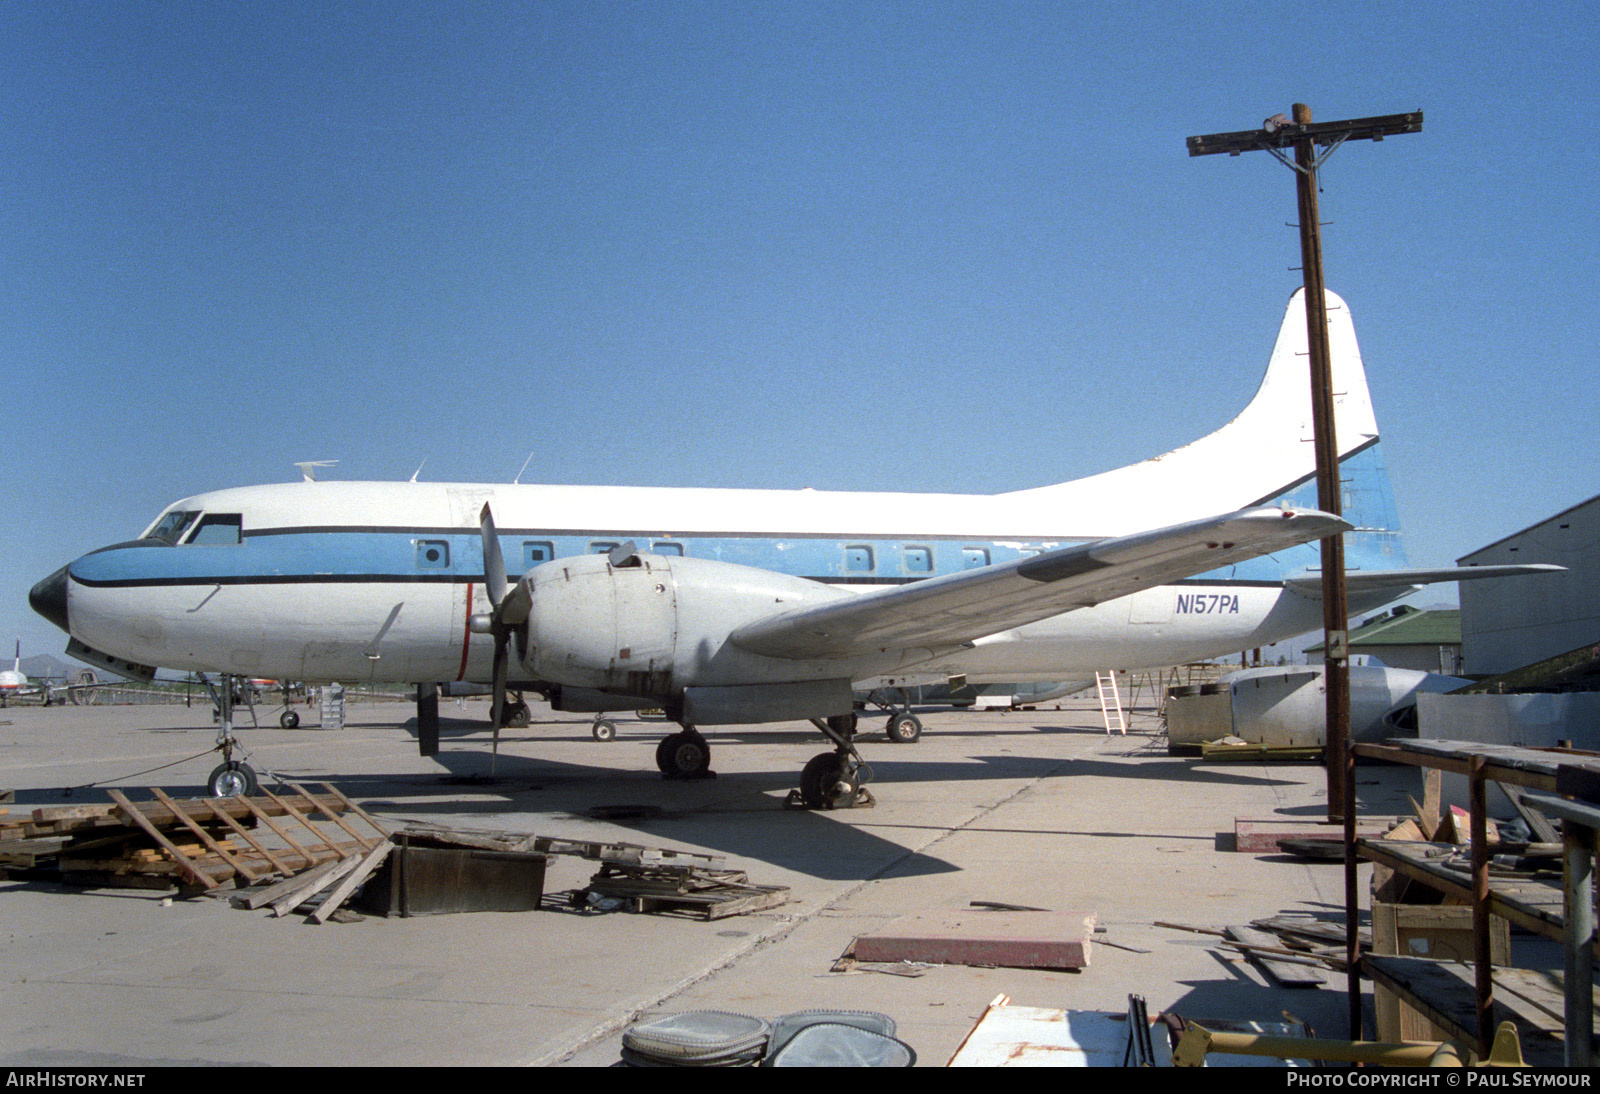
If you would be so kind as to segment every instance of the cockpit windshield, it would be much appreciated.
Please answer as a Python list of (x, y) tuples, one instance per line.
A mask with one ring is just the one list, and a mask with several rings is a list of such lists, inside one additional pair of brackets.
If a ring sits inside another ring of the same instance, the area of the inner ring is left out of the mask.
[(175, 546), (199, 515), (199, 511), (172, 510), (163, 514), (142, 538), (161, 540)]

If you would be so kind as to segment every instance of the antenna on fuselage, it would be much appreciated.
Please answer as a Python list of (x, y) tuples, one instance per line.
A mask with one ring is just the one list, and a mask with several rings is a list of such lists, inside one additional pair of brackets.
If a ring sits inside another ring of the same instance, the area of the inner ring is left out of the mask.
[(419, 476), (424, 465), (425, 467), (426, 460), (424, 459), (419, 465), (416, 471), (414, 472), (409, 481), (413, 483), (417, 482)]
[(521, 474), (525, 472), (526, 468), (532, 459), (537, 450), (532, 450), (513, 481), (513, 484), (519, 484)]
[(316, 468), (332, 466), (337, 464), (338, 460), (319, 460), (311, 461), (297, 462), (293, 465), (301, 471), (303, 477), (302, 482), (312, 482), (317, 481), (315, 472)]

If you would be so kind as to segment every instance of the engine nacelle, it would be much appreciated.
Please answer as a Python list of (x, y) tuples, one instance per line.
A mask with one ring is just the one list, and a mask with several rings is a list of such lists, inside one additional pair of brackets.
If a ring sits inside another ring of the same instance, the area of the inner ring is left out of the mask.
[[(745, 623), (798, 607), (832, 601), (849, 594), (808, 580), (729, 563), (640, 553), (615, 566), (607, 555), (578, 556), (542, 563), (521, 579), (530, 601), (525, 668), (533, 677), (562, 686), (654, 700), (670, 707), (686, 698), (692, 707), (698, 693), (704, 700), (702, 721), (756, 721), (817, 716), (819, 683), (827, 682), (825, 707), (837, 706), (837, 694), (848, 694), (848, 680), (838, 679), (838, 665), (761, 657), (731, 646), (726, 636)], [(752, 698), (747, 717), (734, 717), (747, 693)], [(711, 715), (713, 697), (720, 714)]]

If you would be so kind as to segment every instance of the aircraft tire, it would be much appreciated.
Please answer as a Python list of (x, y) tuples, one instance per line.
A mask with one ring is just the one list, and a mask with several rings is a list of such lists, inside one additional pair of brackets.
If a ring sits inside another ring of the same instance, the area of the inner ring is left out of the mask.
[(920, 737), (923, 730), (922, 724), (913, 714), (903, 713), (892, 716), (886, 726), (886, 733), (890, 741), (894, 743), (915, 743)]
[(293, 729), (298, 728), (300, 721), (298, 713), (292, 710), (285, 710), (280, 716), (279, 720), (281, 728), (288, 729)]
[(609, 742), (615, 739), (617, 731), (616, 724), (608, 720), (602, 720), (594, 723), (592, 727), (592, 736), (596, 741)]
[(518, 700), (512, 703), (508, 704), (502, 718), (504, 728), (525, 728), (531, 724), (531, 711), (526, 701)]
[[(800, 790), (802, 802), (812, 809), (832, 809), (842, 804), (847, 807), (853, 804), (859, 784), (855, 775), (846, 773), (845, 760), (838, 752), (819, 753), (808, 761), (801, 773)], [(848, 793), (841, 790), (841, 783), (847, 787)]]
[(669, 778), (696, 778), (708, 770), (710, 762), (710, 745), (700, 734), (683, 731), (666, 737), (659, 743), (656, 752), (656, 762), (663, 775)]
[(210, 775), (207, 784), (212, 796), (219, 798), (238, 796), (250, 796), (256, 793), (258, 786), (256, 774), (248, 764), (238, 761), (231, 761), (218, 766)]

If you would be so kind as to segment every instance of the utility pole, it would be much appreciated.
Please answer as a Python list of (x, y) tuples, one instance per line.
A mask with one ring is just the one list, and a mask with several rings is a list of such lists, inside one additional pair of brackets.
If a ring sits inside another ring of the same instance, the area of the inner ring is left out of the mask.
[[(1309, 106), (1295, 103), (1292, 120), (1277, 114), (1256, 130), (1188, 137), (1189, 155), (1232, 154), (1265, 149), (1296, 172), (1299, 220), (1307, 317), (1319, 509), (1337, 515), (1342, 511), (1337, 439), (1335, 426), (1317, 192), (1317, 170), (1334, 150), (1349, 139), (1381, 140), (1388, 136), (1421, 131), (1422, 112), (1313, 124)], [(1330, 536), (1322, 541), (1322, 559), (1326, 710), (1326, 750), (1329, 821), (1339, 821), (1345, 812), (1346, 788), (1345, 752), (1349, 734), (1348, 627), (1343, 536)]]
[[(1307, 319), (1319, 509), (1339, 516), (1342, 510), (1340, 476), (1323, 274), (1316, 171), (1334, 150), (1349, 139), (1383, 140), (1386, 136), (1420, 132), (1423, 119), (1421, 112), (1313, 124), (1310, 106), (1295, 103), (1292, 120), (1280, 114), (1266, 120), (1258, 130), (1188, 137), (1190, 156), (1264, 150), (1295, 171)], [(1325, 730), (1329, 822), (1344, 821), (1346, 907), (1356, 908), (1354, 756), (1348, 747), (1349, 731), (1348, 612), (1342, 534), (1321, 540), (1326, 710)], [(1351, 1038), (1359, 1038), (1360, 1021), (1357, 925), (1353, 918), (1346, 924)], [(1292, 163), (1284, 150), (1293, 149)]]

